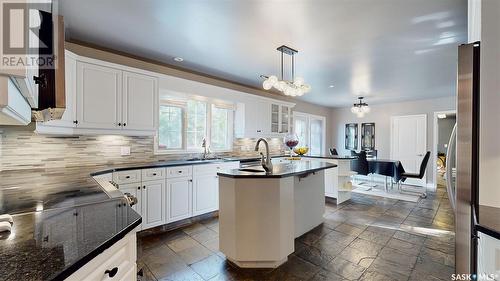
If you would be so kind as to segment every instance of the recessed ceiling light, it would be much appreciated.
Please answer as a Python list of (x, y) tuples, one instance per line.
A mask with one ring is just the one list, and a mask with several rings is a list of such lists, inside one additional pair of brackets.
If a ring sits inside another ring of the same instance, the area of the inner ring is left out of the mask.
[(175, 57), (174, 60), (178, 62), (181, 62), (185, 60), (181, 57)]
[(329, 88), (334, 88), (336, 86), (332, 85), (329, 85)]

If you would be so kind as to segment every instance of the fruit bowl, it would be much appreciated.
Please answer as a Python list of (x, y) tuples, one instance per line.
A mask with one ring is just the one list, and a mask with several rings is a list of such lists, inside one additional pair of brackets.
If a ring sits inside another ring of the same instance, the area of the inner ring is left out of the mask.
[(309, 148), (307, 147), (297, 147), (296, 149), (295, 147), (293, 151), (298, 155), (302, 156), (306, 154), (309, 150)]

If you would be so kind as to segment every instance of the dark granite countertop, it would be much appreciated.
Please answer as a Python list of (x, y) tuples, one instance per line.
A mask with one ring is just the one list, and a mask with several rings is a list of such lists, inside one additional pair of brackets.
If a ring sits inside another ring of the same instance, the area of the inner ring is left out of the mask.
[(195, 165), (215, 163), (219, 163), (236, 161), (240, 161), (240, 158), (226, 157), (228, 158), (223, 158), (207, 160), (177, 160), (161, 161), (140, 163), (136, 163), (128, 165), (122, 165), (110, 168), (96, 170), (90, 174), (94, 176), (113, 172), (131, 170), (141, 169), (158, 168), (178, 166)]
[[(337, 167), (337, 165), (320, 161), (313, 160), (315, 161), (290, 161), (287, 163), (277, 163), (273, 164), (273, 171), (268, 173), (263, 170), (261, 166), (251, 166), (244, 169), (251, 169), (248, 171), (243, 171), (240, 169), (236, 169), (218, 172), (218, 175), (223, 177), (238, 178), (280, 178), (293, 176), (297, 176), (331, 168)], [(250, 170), (260, 170), (259, 172)]]
[(303, 157), (311, 158), (326, 159), (330, 159), (347, 160), (353, 160), (358, 158), (354, 156), (343, 156), (321, 155), (307, 155)]
[(477, 215), (476, 220), (477, 220), (475, 225), (476, 229), (490, 236), (500, 239), (500, 208), (491, 207), (489, 206), (479, 205), (479, 212)]
[(125, 198), (121, 197), (108, 199), (98, 202), (70, 207), (13, 215), (14, 221), (12, 232), (0, 233), (0, 279), (16, 281), (21, 280), (63, 280), (89, 261), (114, 244), (141, 223), (141, 217), (127, 205)]

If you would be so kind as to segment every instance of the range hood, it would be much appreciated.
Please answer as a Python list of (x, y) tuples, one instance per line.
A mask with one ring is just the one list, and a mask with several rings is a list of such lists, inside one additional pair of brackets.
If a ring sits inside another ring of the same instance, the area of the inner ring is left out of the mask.
[[(40, 68), (38, 77), (34, 80), (38, 87), (38, 105), (32, 111), (32, 118), (34, 121), (45, 122), (47, 121), (61, 119), (66, 109), (65, 84), (64, 33), (64, 26), (63, 17), (46, 12), (40, 11), (42, 21), (39, 34), (40, 38), (45, 42), (52, 42), (51, 46), (52, 50), (47, 51), (54, 55), (54, 67), (48, 68)], [(38, 54), (41, 56), (46, 54)]]

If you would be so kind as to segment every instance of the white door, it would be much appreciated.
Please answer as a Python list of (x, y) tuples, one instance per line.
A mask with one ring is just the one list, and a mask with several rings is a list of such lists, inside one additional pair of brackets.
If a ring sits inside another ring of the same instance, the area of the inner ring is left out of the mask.
[(123, 72), (123, 108), (122, 112), (123, 116), (122, 120), (124, 128), (135, 130), (155, 130), (155, 117), (158, 111), (157, 105), (158, 93), (158, 83), (157, 78), (132, 72)]
[(166, 180), (167, 200), (167, 222), (172, 222), (191, 217), (192, 211), (192, 179), (185, 177), (183, 178), (174, 178)]
[(202, 175), (196, 176), (193, 180), (193, 216), (194, 216), (218, 210), (218, 177), (214, 174), (208, 174), (206, 175)]
[[(410, 115), (408, 116), (393, 116), (391, 119), (392, 124), (391, 137), (391, 159), (401, 161), (402, 164), (406, 172), (411, 173), (419, 173), (421, 163), (426, 152), (427, 126), (426, 115)], [(424, 175), (423, 179), (407, 179), (404, 183), (422, 186), (426, 186), (426, 176)]]
[(299, 140), (298, 146), (300, 147), (309, 146), (309, 129), (308, 120), (307, 116), (306, 116), (296, 113), (294, 115), (294, 132), (297, 136)]
[(143, 220), (142, 225), (144, 230), (145, 229), (159, 225), (164, 224), (165, 220), (165, 208), (164, 210), (165, 202), (165, 180), (159, 180), (157, 181), (153, 181), (143, 182), (142, 198), (142, 216)]
[(77, 115), (78, 127), (84, 128), (101, 129), (121, 129), (121, 111), (122, 79), (122, 72), (117, 69), (79, 62), (77, 64)]

